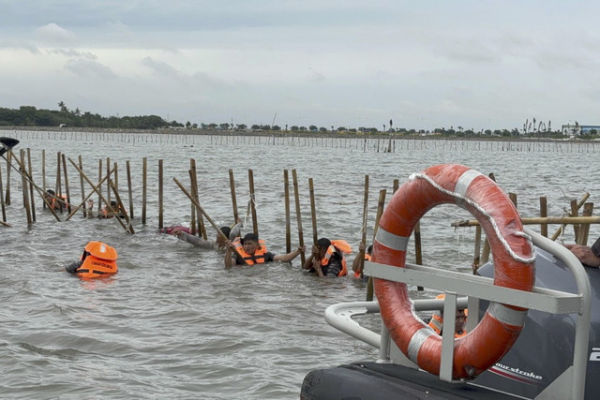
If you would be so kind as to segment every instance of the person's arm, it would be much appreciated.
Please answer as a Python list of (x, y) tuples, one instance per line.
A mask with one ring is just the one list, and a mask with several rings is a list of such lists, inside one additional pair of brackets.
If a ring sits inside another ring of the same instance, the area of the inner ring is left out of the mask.
[(279, 255), (275, 255), (273, 259), (274, 261), (281, 262), (287, 262), (291, 261), (296, 257), (301, 254), (304, 250), (304, 247), (298, 247), (296, 250), (287, 254)]
[(214, 242), (203, 239), (194, 235), (189, 234), (186, 232), (178, 230), (174, 233), (178, 238), (191, 244), (197, 247), (208, 249), (214, 249)]
[(227, 245), (224, 260), (225, 268), (227, 269), (231, 268), (232, 264), (233, 264), (232, 257), (233, 250), (231, 242), (230, 241)]
[[(596, 255), (591, 247), (581, 245), (573, 244), (568, 244), (564, 246), (566, 247), (580, 260), (583, 265), (590, 267), (600, 267), (600, 256)], [(597, 241), (593, 247), (598, 243)]]
[(324, 277), (324, 275), (321, 268), (319, 254), (319, 249), (314, 245), (313, 244), (312, 252), (311, 256), (307, 259), (303, 268), (309, 270), (313, 268), (319, 277)]

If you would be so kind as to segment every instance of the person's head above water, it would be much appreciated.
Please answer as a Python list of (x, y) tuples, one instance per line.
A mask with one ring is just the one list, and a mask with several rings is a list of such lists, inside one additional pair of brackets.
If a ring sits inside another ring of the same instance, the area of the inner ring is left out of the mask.
[(259, 236), (253, 233), (247, 233), (241, 240), (241, 242), (245, 252), (249, 254), (254, 254), (254, 252), (258, 249), (259, 245)]

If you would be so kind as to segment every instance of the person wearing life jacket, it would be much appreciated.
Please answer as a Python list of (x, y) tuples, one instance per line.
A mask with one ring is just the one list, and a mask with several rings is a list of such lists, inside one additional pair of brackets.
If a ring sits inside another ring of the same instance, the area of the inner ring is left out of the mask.
[[(362, 271), (360, 270), (361, 262), (360, 258), (358, 255), (354, 260), (352, 266), (353, 273), (353, 277), (360, 280)], [(359, 245), (359, 256), (362, 252), (364, 255), (364, 260), (366, 261), (370, 261), (372, 253), (373, 247), (372, 245), (369, 246), (365, 253), (363, 244), (362, 241)]]
[[(466, 319), (468, 316), (468, 309), (458, 309), (458, 307), (456, 311), (455, 332), (455, 338), (459, 338), (464, 336), (467, 334), (466, 327)], [(438, 334), (441, 335), (443, 330), (443, 311), (435, 311), (428, 325)], [(436, 295), (436, 299), (444, 299), (446, 295), (442, 294)]]
[(259, 239), (257, 234), (252, 233), (248, 233), (242, 238), (237, 238), (233, 241), (228, 241), (224, 260), (225, 268), (230, 268), (233, 264), (233, 253), (235, 253), (235, 265), (253, 265), (266, 263), (275, 261), (278, 262), (288, 262), (292, 260), (304, 251), (304, 247), (299, 247), (294, 251), (287, 254), (280, 255), (276, 255), (268, 251), (264, 241)]
[(116, 262), (117, 258), (117, 253), (115, 249), (105, 243), (97, 241), (89, 241), (85, 247), (80, 260), (69, 265), (65, 268), (67, 272), (75, 274), (81, 278), (86, 279), (105, 277), (118, 273), (118, 267)]
[(44, 197), (48, 206), (53, 210), (57, 210), (61, 208), (65, 208), (68, 207), (67, 197), (64, 195), (56, 195), (55, 190), (47, 189), (45, 194), (44, 192)]
[(221, 226), (219, 228), (223, 235), (217, 234), (215, 240), (206, 240), (201, 237), (192, 234), (191, 229), (181, 225), (177, 225), (166, 227), (161, 230), (161, 233), (165, 233), (173, 235), (179, 239), (187, 242), (195, 246), (203, 249), (220, 250), (224, 250), (227, 246), (227, 239), (232, 240), (241, 236), (241, 229), (244, 227), (241, 221), (231, 228), (228, 226)]
[(111, 218), (115, 216), (122, 218), (126, 217), (125, 216), (124, 212), (121, 208), (116, 201), (110, 201), (110, 206), (106, 206), (102, 208), (100, 213), (97, 218)]
[(344, 254), (348, 254), (352, 252), (351, 246), (344, 240), (331, 240), (327, 238), (320, 238), (313, 246), (311, 256), (307, 259), (303, 268), (315, 273), (320, 277), (330, 276), (341, 277), (347, 275), (347, 263)]

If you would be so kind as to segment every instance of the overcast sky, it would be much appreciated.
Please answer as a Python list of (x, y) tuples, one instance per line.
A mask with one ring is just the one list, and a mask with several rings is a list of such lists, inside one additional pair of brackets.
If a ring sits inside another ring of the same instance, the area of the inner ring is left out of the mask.
[(600, 124), (600, 4), (589, 1), (479, 1), (230, 0), (212, 1), (64, 0), (0, 0), (0, 107), (18, 108), (21, 104), (58, 110), (58, 101), (64, 101), (69, 108), (106, 115), (156, 115), (181, 122), (275, 124), (359, 127), (381, 127), (392, 118), (394, 127), (433, 129), (437, 127), (490, 128), (521, 128), (526, 119), (551, 120), (554, 130), (564, 123)]

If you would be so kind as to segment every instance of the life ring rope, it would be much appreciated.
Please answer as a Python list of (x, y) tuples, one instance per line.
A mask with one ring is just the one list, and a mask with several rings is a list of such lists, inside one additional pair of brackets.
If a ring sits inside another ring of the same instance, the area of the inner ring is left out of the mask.
[[(484, 209), (477, 203), (467, 197), (465, 194), (471, 182), (477, 177), (484, 175), (473, 169), (467, 171), (461, 176), (456, 184), (459, 191), (451, 191), (444, 188), (424, 173), (414, 173), (409, 176), (409, 180), (424, 179), (431, 185), (441, 192), (464, 202), (477, 209), (491, 224), (499, 240), (509, 255), (515, 260), (520, 262), (529, 264), (535, 262), (535, 255), (528, 257), (523, 257), (515, 253), (506, 240), (500, 230), (494, 218)], [(523, 237), (527, 240), (530, 246), (533, 244), (529, 235), (522, 231), (515, 231), (510, 234)]]

